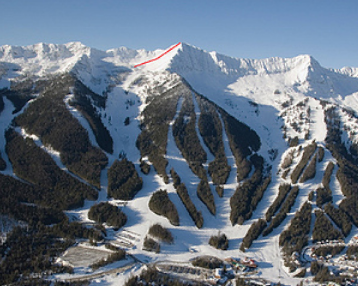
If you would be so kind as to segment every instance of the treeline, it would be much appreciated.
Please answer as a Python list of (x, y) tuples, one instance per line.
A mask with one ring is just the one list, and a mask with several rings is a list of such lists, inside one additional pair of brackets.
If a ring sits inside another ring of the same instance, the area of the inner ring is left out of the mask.
[(238, 172), (237, 177), (238, 181), (245, 179), (249, 174), (251, 170), (251, 162), (246, 159), (248, 157), (254, 152), (258, 151), (261, 145), (260, 139), (256, 132), (246, 125), (227, 113), (223, 109), (219, 109), (219, 111), (223, 120), (230, 147), (233, 154), (235, 158)]
[(241, 185), (239, 185), (232, 197), (230, 199), (230, 203), (231, 209), (230, 218), (232, 225), (238, 224), (241, 225), (244, 221), (249, 219), (256, 208), (269, 184), (271, 180), (271, 177), (264, 177), (263, 171), (264, 165), (264, 159), (260, 156), (254, 153), (250, 159), (253, 163), (255, 170), (252, 176)]
[(36, 83), (30, 79), (16, 82), (15, 81), (11, 81), (10, 89), (4, 88), (6, 89), (0, 89), (0, 113), (3, 109), (4, 103), (2, 97), (5, 96), (11, 101), (15, 108), (14, 113), (19, 112), (25, 105), (28, 101), (35, 98), (37, 94), (41, 92), (43, 88), (42, 81), (37, 81)]
[(187, 161), (190, 168), (198, 177), (202, 179), (206, 179), (206, 172), (203, 166), (207, 159), (207, 155), (202, 147), (196, 131), (196, 117), (194, 104), (192, 92), (187, 88), (183, 94), (183, 100), (179, 114), (175, 121), (173, 125), (173, 135), (175, 139), (176, 144), (181, 152), (183, 156)]
[(149, 268), (143, 271), (142, 271), (140, 275), (137, 275), (130, 278), (126, 281), (125, 286), (133, 286), (144, 285), (142, 286), (151, 285), (155, 285), (178, 286), (189, 286), (187, 285), (198, 286), (205, 285), (205, 284), (201, 282), (191, 281), (184, 281), (177, 279), (172, 279), (174, 278), (170, 275), (164, 273), (158, 272), (159, 271), (153, 268)]
[(310, 270), (311, 268), (311, 272), (314, 276), (313, 282), (314, 281), (324, 283), (328, 281), (338, 283), (338, 285), (342, 285), (342, 283), (345, 283), (347, 277), (343, 276), (336, 276), (330, 271), (328, 267), (324, 265), (324, 264), (317, 261), (313, 261), (312, 260)]
[(294, 160), (296, 150), (294, 149), (290, 149), (290, 150), (286, 155), (283, 160), (281, 164), (281, 167), (283, 170), (281, 177), (285, 180), (288, 174), (291, 170), (291, 166), (293, 162), (293, 158)]
[(117, 229), (122, 228), (120, 227), (124, 226), (127, 221), (127, 216), (117, 207), (107, 202), (102, 202), (100, 203), (92, 206), (89, 211), (88, 214), (88, 218), (97, 222), (101, 224), (105, 223), (110, 226), (112, 226)]
[(8, 236), (4, 245), (0, 246), (0, 250), (2, 261), (0, 265), (0, 285), (7, 285), (17, 282), (20, 286), (32, 273), (43, 273), (47, 271), (53, 271), (54, 273), (71, 272), (72, 270), (66, 267), (57, 266), (51, 263), (52, 259), (57, 255), (58, 255), (74, 243), (74, 241), (68, 240), (55, 240), (48, 228), (41, 231), (30, 230), (29, 232), (17, 226)]
[(225, 184), (229, 176), (231, 169), (231, 168), (228, 164), (227, 160), (226, 155), (217, 155), (213, 161), (209, 163), (208, 171), (212, 179), (214, 184), (218, 185), (221, 184)]
[(93, 92), (88, 88), (81, 83), (80, 81), (76, 80), (75, 85), (73, 90), (74, 94), (74, 98), (69, 101), (69, 104), (75, 107), (85, 117), (89, 124), (95, 136), (97, 142), (100, 147), (107, 152), (113, 154), (113, 140), (109, 132), (102, 122), (101, 117), (96, 109), (92, 103), (93, 102), (99, 107), (105, 108), (105, 98)]
[(149, 201), (148, 205), (151, 211), (152, 211), (157, 214), (165, 217), (169, 220), (171, 224), (175, 226), (179, 226), (179, 215), (175, 206), (173, 202), (170, 200), (166, 190), (160, 190), (158, 191), (153, 193)]
[(267, 225), (266, 221), (263, 219), (259, 219), (251, 225), (242, 242), (240, 246), (240, 250), (244, 252), (246, 249), (250, 248), (254, 240), (258, 238)]
[(316, 190), (316, 203), (318, 207), (322, 208), (322, 207), (325, 203), (332, 202), (332, 194), (330, 190), (323, 187), (324, 188), (320, 187), (317, 189)]
[(340, 203), (339, 207), (347, 213), (355, 225), (358, 226), (358, 196), (357, 192), (358, 188), (358, 167), (344, 160), (343, 160), (338, 163), (339, 167), (337, 171), (337, 178), (340, 184), (342, 192), (347, 197)]
[(299, 140), (298, 136), (293, 137), (295, 138), (289, 138), (289, 147), (294, 147), (298, 146), (299, 142)]
[(200, 257), (196, 257), (192, 262), (192, 265), (196, 267), (199, 267), (209, 269), (213, 269), (220, 268), (224, 265), (223, 261), (217, 258), (218, 257), (208, 256), (198, 256)]
[(224, 187), (221, 185), (217, 185), (216, 184), (215, 189), (220, 198), (222, 198), (224, 195)]
[(270, 223), (268, 227), (264, 230), (263, 235), (266, 236), (270, 233), (271, 233), (273, 229), (279, 226), (284, 220), (287, 216), (295, 202), (296, 199), (298, 195), (299, 190), (298, 186), (294, 186), (289, 193), (286, 200), (284, 202), (278, 213), (274, 216)]
[(316, 174), (317, 155), (317, 154), (316, 153), (305, 169), (299, 181), (301, 183), (306, 182), (306, 181), (314, 178)]
[(125, 200), (132, 200), (137, 193), (142, 189), (143, 181), (136, 170), (134, 164), (125, 158), (120, 161), (116, 160), (108, 170), (108, 195), (116, 199)]
[(218, 235), (214, 235), (210, 237), (209, 241), (209, 245), (210, 245), (216, 248), (217, 249), (223, 250), (227, 250), (229, 246), (229, 241), (227, 237), (224, 233), (220, 234), (220, 232)]
[(333, 172), (334, 166), (335, 166), (333, 162), (329, 162), (329, 163), (326, 168), (325, 171), (322, 181), (323, 186), (328, 190), (330, 190), (329, 183), (330, 185), (331, 176)]
[(173, 243), (174, 239), (170, 231), (159, 224), (153, 224), (148, 231), (148, 234), (151, 236), (146, 236), (143, 242), (143, 250), (159, 253), (161, 248), (160, 242)]
[(181, 184), (181, 179), (174, 169), (173, 167), (170, 171), (171, 176), (173, 181), (173, 185), (175, 189), (176, 188)]
[(326, 216), (323, 211), (317, 210), (316, 209), (315, 214), (316, 217), (312, 235), (313, 242), (319, 241), (334, 240), (342, 239), (343, 237), (342, 233), (339, 230), (335, 229), (331, 222)]
[(319, 146), (318, 149), (317, 154), (317, 158), (318, 162), (322, 162), (323, 161), (325, 152), (323, 147), (321, 146)]
[(296, 151), (291, 149), (287, 154), (284, 159), (282, 163), (281, 164), (281, 168), (284, 169), (289, 168), (292, 164), (295, 152)]
[(0, 151), (0, 171), (4, 171), (6, 168), (6, 163), (4, 159), (2, 158), (1, 153)]
[(215, 185), (225, 184), (230, 173), (231, 169), (227, 162), (223, 140), (223, 130), (220, 118), (217, 112), (215, 105), (204, 98), (196, 94), (196, 99), (200, 108), (200, 116), (198, 121), (198, 125), (200, 133), (206, 145), (210, 151), (215, 157), (213, 161), (209, 163), (208, 171)]
[(143, 174), (147, 175), (148, 174), (149, 174), (151, 168), (149, 164), (144, 160), (141, 160), (140, 163), (140, 168)]
[(146, 236), (143, 242), (143, 250), (149, 251), (151, 252), (160, 253), (160, 244), (158, 242), (151, 238)]
[(181, 183), (181, 180), (179, 176), (175, 171), (174, 169), (171, 169), (171, 175), (173, 179), (173, 184), (176, 189), (178, 195), (181, 200), (182, 201), (190, 216), (193, 220), (195, 224), (199, 229), (203, 226), (204, 220), (201, 212), (197, 210), (191, 199), (189, 195), (186, 187), (184, 183)]
[(0, 264), (0, 284), (5, 285), (15, 283), (19, 285), (25, 285), (33, 273), (54, 273), (73, 272), (72, 268), (58, 265), (54, 263), (55, 259), (69, 247), (75, 243), (75, 238), (82, 238), (98, 240), (103, 239), (102, 233), (94, 229), (88, 229), (77, 223), (69, 223), (67, 219), (63, 219), (60, 223), (54, 225), (48, 226), (39, 223), (32, 227), (22, 228), (16, 226), (8, 236), (6, 242), (0, 246), (0, 256), (2, 260)]
[(290, 191), (291, 190), (291, 186), (292, 185), (284, 183), (286, 184), (280, 184), (279, 188), (279, 192), (278, 195), (274, 201), (270, 206), (265, 214), (266, 220), (268, 223), (270, 221), (272, 217), (277, 211), (281, 206), (287, 195)]
[(167, 243), (173, 243), (174, 241), (174, 239), (170, 231), (166, 228), (159, 224), (155, 224), (151, 226), (148, 232), (148, 234), (161, 240)]
[(324, 177), (323, 175), (322, 183), (323, 187), (316, 190), (316, 204), (321, 208), (325, 203), (332, 202), (332, 192), (329, 185), (330, 183), (331, 176), (334, 168), (334, 163), (331, 162), (330, 161), (325, 170)]
[[(29, 138), (25, 139), (12, 129), (8, 129), (5, 135), (7, 143), (6, 146), (6, 151), (12, 164), (14, 171), (17, 176), (38, 187), (33, 189), (33, 194), (28, 196), (24, 201), (27, 201), (33, 197), (33, 201), (42, 205), (61, 210), (80, 207), (84, 204), (84, 199), (95, 200), (98, 196), (98, 192), (91, 187), (81, 182), (59, 168), (56, 163), (52, 160), (51, 156), (35, 144), (33, 140)], [(36, 189), (39, 194), (34, 194)]]
[(116, 252), (112, 253), (107, 257), (100, 260), (101, 261), (96, 262), (90, 266), (93, 270), (96, 270), (102, 267), (118, 261), (122, 260), (126, 258), (126, 254), (125, 250), (119, 249)]
[(0, 89), (0, 116), (2, 112), (3, 111), (5, 106), (3, 98), (3, 93), (8, 89), (4, 88), (2, 89)]
[(299, 254), (308, 243), (308, 236), (310, 231), (312, 206), (309, 202), (305, 202), (301, 208), (295, 215), (291, 222), (290, 226), (285, 230), (281, 234), (279, 238), (279, 244), (282, 248), (285, 255), (285, 265), (291, 269), (289, 270), (293, 270), (294, 266), (290, 263), (290, 258), (293, 252), (297, 251)]
[(352, 260), (356, 260), (358, 257), (358, 246), (356, 245), (351, 245), (347, 247), (347, 249), (346, 253), (348, 257), (348, 259)]
[(18, 220), (27, 222), (30, 226), (34, 226), (40, 223), (46, 225), (57, 223), (63, 220), (65, 216), (61, 210), (51, 206), (57, 197), (57, 196), (52, 197), (52, 201), (43, 199), (43, 194), (47, 191), (38, 187), (25, 183), (14, 178), (13, 177), (0, 174), (0, 194), (1, 198), (0, 210), (0, 214), (8, 215)]
[(176, 113), (178, 101), (182, 94), (183, 90), (183, 84), (178, 84), (178, 85), (159, 95), (151, 96), (147, 99), (147, 107), (142, 111), (141, 132), (137, 139), (136, 144), (137, 148), (140, 150), (142, 158), (148, 156), (149, 161), (151, 161), (157, 173), (167, 182), (168, 178), (166, 171), (166, 167), (168, 163), (165, 157), (167, 144), (169, 125)]
[(352, 157), (349, 153), (341, 139), (340, 120), (335, 107), (332, 107), (325, 110), (325, 120), (327, 127), (326, 145), (334, 157), (337, 161), (338, 168), (336, 176), (340, 184), (342, 193), (347, 197), (340, 203), (339, 208), (345, 212), (356, 226), (358, 226), (358, 197), (357, 193), (358, 187), (358, 173), (357, 160)]
[(342, 252), (345, 248), (345, 246), (323, 246), (316, 248), (313, 253), (318, 256), (320, 256), (327, 257), (325, 256), (330, 255), (334, 256)]
[[(67, 217), (59, 223), (48, 227), (52, 229), (54, 237), (58, 237), (75, 240), (77, 238), (83, 238), (88, 239), (94, 241), (100, 241), (104, 239), (105, 233), (101, 226), (96, 225), (92, 228), (87, 227), (78, 222), (69, 222)], [(35, 229), (40, 229), (40, 231), (42, 227), (40, 224), (40, 227), (36, 226)]]
[(36, 100), (32, 102), (24, 112), (15, 118), (15, 124), (25, 128), (28, 133), (35, 134), (40, 137), (44, 145), (50, 146), (54, 149), (60, 152), (60, 156), (61, 160), (68, 168), (72, 172), (99, 188), (100, 186), (100, 175), (101, 171), (107, 164), (108, 160), (104, 153), (98, 148), (92, 146), (89, 140), (88, 133), (81, 125), (71, 114), (68, 110), (64, 102), (64, 97), (69, 94), (69, 89), (75, 85), (75, 81), (73, 77), (67, 74), (55, 78), (46, 82), (46, 88)]
[(328, 203), (325, 207), (324, 209), (326, 213), (332, 220), (341, 230), (344, 236), (348, 236), (352, 228), (352, 224), (350, 219), (348, 215), (340, 208), (336, 208), (330, 203)]
[[(317, 144), (314, 142), (305, 147), (303, 153), (302, 157), (300, 161), (292, 172), (291, 175), (291, 179), (293, 184), (296, 184), (304, 169), (310, 159), (314, 153), (317, 147)], [(311, 169), (310, 173), (312, 174), (313, 171)]]
[(197, 194), (199, 198), (207, 207), (211, 214), (215, 215), (216, 213), (216, 208), (213, 194), (212, 194), (210, 186), (207, 180), (206, 179), (202, 179), (199, 183), (197, 187)]
[(191, 200), (186, 187), (182, 182), (176, 189), (179, 196), (194, 222), (197, 227), (199, 228), (203, 227), (204, 219), (201, 212), (197, 210), (194, 204)]

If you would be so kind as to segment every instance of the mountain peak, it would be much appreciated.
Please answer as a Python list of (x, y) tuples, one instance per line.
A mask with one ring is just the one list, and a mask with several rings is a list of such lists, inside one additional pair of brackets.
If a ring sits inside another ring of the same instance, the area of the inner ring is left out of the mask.
[(37, 77), (68, 72), (73, 72), (79, 76), (83, 82), (99, 94), (105, 91), (110, 83), (113, 76), (119, 72), (130, 71), (142, 73), (167, 71), (176, 73), (181, 76), (199, 92), (206, 93), (217, 93), (223, 91), (250, 98), (252, 100), (272, 104), (277, 100), (272, 98), (273, 91), (277, 89), (288, 94), (298, 93), (302, 95), (318, 98), (343, 98), (357, 92), (358, 88), (357, 78), (358, 74), (357, 69), (347, 68), (339, 70), (332, 70), (324, 68), (311, 55), (301, 55), (291, 58), (285, 58), (275, 57), (263, 59), (249, 59), (229, 57), (214, 51), (209, 52), (184, 42), (173, 45), (164, 50), (158, 49), (150, 52), (143, 49), (135, 50), (124, 47), (103, 51), (88, 47), (80, 42), (71, 42), (64, 44), (54, 44), (40, 43), (28, 46), (12, 46), (6, 45), (0, 47), (0, 76), (1, 86), (9, 86), (9, 81), (19, 76), (31, 75)]
[(286, 72), (295, 69), (306, 69), (311, 68), (312, 70), (322, 68), (318, 62), (310, 55), (302, 55), (292, 58), (281, 58), (277, 57), (262, 59), (250, 59), (236, 58), (224, 55), (214, 51), (208, 52), (192, 45), (183, 42), (176, 54), (173, 57), (168, 69), (180, 74), (183, 73), (198, 71), (208, 73), (219, 73), (224, 75), (237, 76), (242, 76), (255, 74), (259, 75), (268, 74), (273, 74)]

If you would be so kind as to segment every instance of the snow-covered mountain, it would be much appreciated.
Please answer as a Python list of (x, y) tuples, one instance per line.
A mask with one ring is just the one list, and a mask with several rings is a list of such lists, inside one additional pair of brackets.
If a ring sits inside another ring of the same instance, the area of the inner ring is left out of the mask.
[[(358, 232), (358, 214), (355, 209), (358, 204), (355, 188), (358, 175), (358, 132), (358, 68), (326, 69), (308, 54), (292, 58), (239, 59), (204, 50), (182, 43), (171, 50), (133, 50), (123, 47), (102, 52), (75, 42), (62, 45), (40, 44), (24, 47), (0, 46), (0, 182), (4, 198), (12, 192), (14, 200), (7, 200), (1, 213), (17, 222), (22, 221), (31, 224), (15, 210), (23, 203), (38, 210), (51, 205), (62, 214), (87, 226), (94, 222), (87, 215), (93, 205), (104, 201), (120, 207), (127, 216), (125, 231), (137, 234), (137, 239), (125, 240), (128, 251), (151, 262), (166, 261), (187, 261), (200, 255), (213, 255), (221, 258), (250, 256), (259, 262), (259, 276), (289, 284), (299, 282), (298, 273), (311, 277), (307, 264), (293, 257), (296, 252), (305, 260), (305, 246), (314, 246), (317, 241), (343, 239), (348, 244)], [(170, 229), (175, 239), (174, 245), (163, 244), (161, 254), (147, 252), (141, 248), (150, 226), (157, 222)], [(179, 225), (148, 206), (152, 196), (160, 189), (165, 190), (178, 213)], [(208, 246), (209, 238), (219, 232), (225, 234), (229, 240), (229, 252)], [(108, 240), (119, 243), (124, 232), (105, 225)], [(47, 219), (54, 224), (63, 219), (58, 212)], [(302, 230), (298, 235), (290, 235), (300, 219)], [(321, 229), (323, 224), (328, 225), (323, 235)], [(313, 215), (304, 217), (307, 208)], [(117, 279), (128, 279), (128, 273)], [(17, 193), (23, 187), (27, 192)], [(134, 66), (158, 58), (146, 64)]]
[[(274, 105), (272, 93), (277, 90), (289, 95), (301, 94), (317, 98), (326, 98), (351, 107), (350, 100), (353, 100), (358, 88), (358, 68), (344, 68), (337, 70), (323, 68), (315, 59), (308, 55), (302, 55), (292, 58), (272, 58), (257, 60), (233, 58), (213, 52), (208, 52), (190, 45), (183, 43), (164, 57), (148, 65), (139, 68), (140, 71), (160, 71), (167, 70), (178, 74), (183, 77), (196, 88), (201, 88), (194, 85), (207, 79), (205, 86), (211, 90), (223, 90), (241, 96), (249, 97), (261, 103)], [(26, 47), (10, 46), (0, 46), (1, 75), (3, 81), (2, 86), (6, 85), (5, 80), (20, 76), (33, 75), (38, 77), (66, 72), (72, 72), (83, 79), (86, 84), (99, 93), (105, 91), (111, 77), (123, 71), (132, 71), (134, 65), (156, 57), (161, 54), (163, 50), (148, 51), (142, 50), (132, 50), (124, 47), (103, 51), (87, 47), (77, 41), (63, 45), (47, 44), (42, 43)], [(256, 86), (255, 90), (249, 86)]]

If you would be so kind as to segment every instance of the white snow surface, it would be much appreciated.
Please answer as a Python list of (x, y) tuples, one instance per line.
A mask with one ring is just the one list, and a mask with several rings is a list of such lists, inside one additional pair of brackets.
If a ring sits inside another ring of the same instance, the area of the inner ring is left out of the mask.
[[(133, 50), (123, 47), (102, 52), (74, 41), (65, 45), (46, 44), (42, 43), (25, 47), (9, 46), (0, 46), (0, 88), (9, 87), (11, 81), (18, 81), (30, 76), (35, 78), (68, 72), (72, 72), (94, 91), (107, 96), (106, 108), (101, 110), (102, 119), (114, 141), (114, 155), (107, 154), (110, 166), (122, 151), (139, 169), (140, 154), (134, 144), (140, 131), (139, 127), (141, 112), (146, 106), (145, 100), (153, 85), (160, 85), (167, 89), (177, 84), (180, 76), (184, 78), (196, 92), (200, 93), (255, 130), (260, 136), (262, 145), (259, 153), (273, 165), (272, 173), (278, 173), (280, 161), (287, 153), (287, 143), (282, 137), (282, 125), (295, 119), (295, 111), (282, 107), (288, 101), (291, 107), (308, 97), (311, 110), (310, 122), (303, 123), (303, 130), (309, 129), (311, 139), (322, 145), (326, 136), (323, 107), (319, 103), (319, 99), (328, 100), (358, 112), (358, 68), (324, 69), (312, 56), (303, 55), (292, 58), (273, 58), (258, 60), (232, 58), (213, 52), (208, 52), (187, 44), (181, 44), (158, 60), (134, 69), (134, 65), (157, 57), (166, 50), (147, 51), (143, 50)], [(171, 182), (167, 184), (152, 170), (147, 176), (143, 175), (143, 188), (132, 201), (122, 208), (129, 218), (124, 230), (135, 233), (138, 238), (129, 252), (144, 261), (152, 262), (165, 260), (176, 261), (187, 261), (199, 255), (211, 255), (223, 258), (230, 256), (240, 258), (248, 256), (258, 261), (260, 277), (294, 286), (300, 281), (287, 273), (282, 260), (278, 242), (279, 235), (299, 208), (307, 200), (308, 192), (320, 185), (325, 167), (333, 158), (328, 153), (318, 167), (318, 173), (315, 179), (301, 184), (299, 195), (294, 206), (282, 225), (275, 229), (271, 235), (259, 238), (245, 254), (239, 250), (240, 244), (252, 222), (262, 217), (278, 193), (279, 184), (286, 181), (279, 176), (275, 176), (250, 220), (239, 226), (232, 226), (229, 220), (230, 210), (230, 199), (237, 186), (235, 161), (229, 147), (227, 136), (223, 129), (224, 147), (232, 171), (225, 186), (224, 197), (220, 198), (213, 189), (218, 215), (212, 216), (196, 195), (196, 188), (199, 180), (191, 171), (177, 147), (170, 131), (167, 148), (168, 170), (173, 166), (184, 182), (197, 209), (203, 212), (204, 228), (198, 230), (180, 200)], [(158, 189), (166, 189), (179, 212), (181, 226), (173, 227), (167, 219), (150, 212), (148, 205), (150, 195)], [(172, 245), (162, 243), (161, 254), (154, 254), (142, 251), (142, 244), (150, 226), (158, 222), (172, 231), (175, 241)], [(94, 280), (93, 285), (120, 285), (134, 273), (138, 273), (138, 266), (128, 271), (116, 277), (108, 276)], [(230, 241), (229, 251), (221, 251), (208, 246), (210, 235), (216, 234), (219, 230), (227, 235)], [(5, 98), (5, 109), (0, 115), (0, 132), (4, 133), (14, 116), (12, 104)], [(68, 212), (68, 216), (90, 223), (87, 214), (89, 209), (95, 202), (86, 201), (84, 208)], [(96, 140), (87, 122), (75, 108), (66, 105), (71, 112), (88, 131), (92, 143), (96, 146)], [(101, 178), (101, 191), (97, 202), (106, 200), (107, 170), (103, 170)], [(1, 139), (0, 152), (7, 164), (7, 169), (3, 173), (13, 175), (11, 165), (5, 153), (5, 140)], [(334, 204), (343, 198), (337, 180), (333, 180)], [(342, 112), (343, 124), (353, 129), (358, 122)], [(109, 230), (109, 238), (117, 239), (123, 231), (115, 232)], [(268, 154), (269, 150), (277, 150), (277, 160)], [(121, 201), (109, 199), (112, 204), (124, 205)], [(291, 128), (288, 132), (290, 136), (297, 135)], [(281, 113), (286, 110), (288, 116), (280, 118)], [(124, 121), (128, 116), (130, 125), (125, 126)], [(58, 156), (55, 150), (47, 150), (54, 156)], [(346, 135), (356, 139), (356, 134), (350, 133)], [(299, 157), (295, 157), (294, 164), (298, 163)]]
[[(106, 91), (108, 85), (116, 81), (121, 73), (134, 71), (138, 73), (169, 70), (183, 76), (197, 91), (209, 96), (218, 94), (243, 96), (261, 104), (276, 106), (288, 96), (300, 97), (305, 96), (330, 99), (336, 102), (358, 110), (357, 94), (358, 90), (358, 68), (344, 68), (337, 70), (323, 68), (315, 59), (308, 55), (302, 55), (292, 58), (242, 59), (230, 57), (213, 52), (208, 52), (190, 45), (183, 43), (156, 61), (155, 61), (134, 69), (135, 65), (157, 57), (165, 51), (160, 49), (154, 51), (134, 50), (124, 47), (102, 51), (88, 47), (78, 42), (72, 42), (65, 44), (49, 44), (41, 43), (24, 47), (4, 45), (0, 47), (0, 83), (1, 87), (8, 86), (9, 80), (26, 75), (44, 76), (66, 72), (74, 72), (82, 81), (96, 92), (101, 94)], [(280, 90), (280, 96), (272, 96), (275, 90)]]

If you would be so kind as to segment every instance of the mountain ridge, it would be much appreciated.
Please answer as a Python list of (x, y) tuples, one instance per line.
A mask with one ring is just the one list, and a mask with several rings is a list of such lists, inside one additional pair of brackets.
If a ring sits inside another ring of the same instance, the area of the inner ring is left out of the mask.
[[(358, 111), (358, 103), (355, 97), (358, 91), (358, 68), (327, 69), (321, 66), (311, 55), (301, 55), (291, 58), (283, 58), (277, 57), (262, 59), (245, 59), (230, 57), (214, 52), (209, 52), (188, 44), (184, 43), (158, 60), (138, 68), (134, 69), (134, 65), (156, 57), (164, 51), (159, 49), (154, 51), (134, 50), (124, 47), (102, 51), (88, 47), (79, 42), (72, 42), (58, 45), (41, 43), (24, 47), (18, 46), (0, 46), (0, 87), (9, 87), (9, 81), (27, 74), (38, 76), (68, 72), (74, 72), (86, 85), (99, 94), (104, 94), (110, 85), (115, 84), (121, 73), (159, 72), (165, 70), (179, 74), (200, 93), (207, 93), (208, 89), (216, 91), (227, 91), (233, 94), (246, 96), (256, 102), (277, 106), (272, 99), (272, 94), (277, 90), (281, 93), (300, 98), (300, 95), (327, 99)], [(209, 88), (203, 88), (197, 84), (203, 77), (208, 84)], [(249, 84), (259, 86), (258, 90), (242, 88), (241, 87)], [(262, 89), (264, 85), (270, 86)], [(269, 85), (264, 81), (270, 81)]]
[[(119, 62), (134, 64), (133, 60), (137, 60), (137, 58), (143, 58), (147, 60), (158, 55), (164, 51), (163, 49), (158, 49), (151, 51), (143, 49), (134, 50), (124, 46), (117, 48), (113, 48), (106, 50), (101, 50), (87, 46), (80, 42), (70, 42), (63, 44), (57, 44), (40, 42), (36, 44), (24, 46), (10, 45), (6, 45), (0, 46), (0, 58), (2, 61), (13, 60), (20, 58), (25, 58), (29, 59), (38, 57), (41, 55), (50, 55), (54, 58), (69, 58), (71, 55), (79, 57), (83, 55), (100, 57), (103, 58), (112, 56), (120, 58)], [(253, 66), (257, 66), (263, 69), (257, 73), (263, 73), (263, 71), (275, 72), (291, 70), (290, 63), (301, 62), (303, 60), (313, 66), (321, 66), (318, 61), (308, 54), (302, 54), (291, 58), (273, 57), (258, 59), (241, 58), (229, 56), (213, 51), (209, 52), (193, 45), (182, 42), (178, 50), (186, 52), (190, 54), (197, 52), (211, 56), (215, 63), (224, 66), (229, 66), (228, 61), (236, 62), (238, 67), (234, 68), (230, 67), (224, 69), (228, 74), (231, 69), (239, 74), (239, 70), (251, 70)], [(356, 75), (358, 67), (346, 67), (338, 69), (326, 68), (325, 69), (345, 74)], [(276, 63), (276, 65), (270, 67), (269, 63)]]

